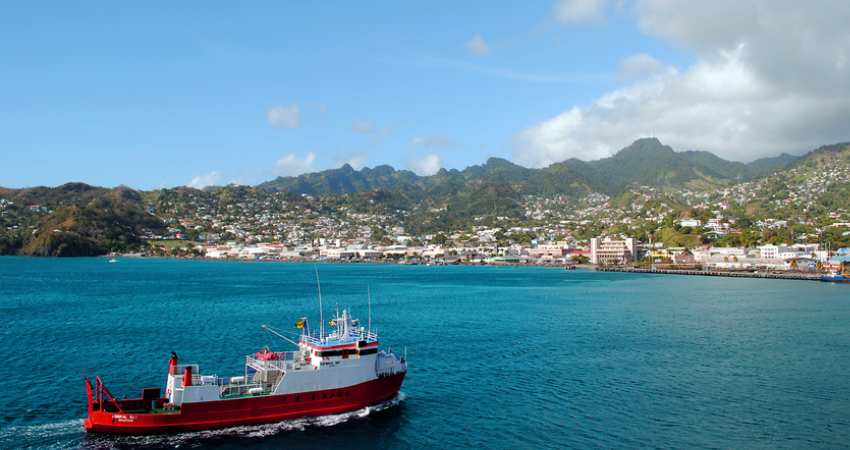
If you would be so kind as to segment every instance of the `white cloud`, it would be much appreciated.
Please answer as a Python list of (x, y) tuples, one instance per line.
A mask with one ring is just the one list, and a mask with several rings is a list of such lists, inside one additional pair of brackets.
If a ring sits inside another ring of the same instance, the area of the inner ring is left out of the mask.
[(276, 176), (296, 176), (313, 171), (313, 167), (316, 157), (315, 152), (308, 152), (303, 158), (299, 158), (296, 154), (290, 153), (280, 158), (275, 164), (273, 172)]
[(411, 144), (415, 146), (427, 148), (449, 148), (455, 145), (454, 141), (449, 137), (442, 135), (430, 135), (428, 136), (418, 136), (411, 139)]
[(607, 0), (556, 0), (553, 6), (553, 14), (556, 20), (562, 23), (578, 23), (593, 20), (599, 18), (607, 5)]
[(844, 25), (850, 18), (850, 3), (816, 1), (810, 4), (787, 0), (744, 2), (730, 0), (682, 3), (669, 0), (639, 0), (634, 7), (643, 32), (669, 40), (672, 44), (693, 51), (697, 59), (690, 67), (678, 70), (669, 67), (601, 96), (589, 104), (568, 107), (563, 113), (528, 128), (515, 137), (514, 159), (523, 164), (541, 166), (572, 157), (590, 159), (609, 155), (641, 136), (655, 136), (678, 150), (695, 149), (712, 151), (723, 157), (744, 161), (785, 152), (794, 153), (850, 138), (846, 122), (850, 114), (850, 39), (850, 29)]
[(439, 155), (433, 153), (424, 156), (423, 158), (409, 161), (407, 167), (420, 176), (428, 176), (436, 173), (442, 168), (442, 161)]
[(269, 125), (275, 128), (284, 128), (291, 129), (298, 128), (301, 122), (300, 115), (300, 108), (296, 103), (291, 105), (274, 107), (268, 110), (266, 115)]
[(491, 51), (487, 43), (481, 35), (476, 34), (476, 35), (466, 42), (465, 45), (466, 49), (471, 53), (476, 56), (487, 56)]
[(341, 167), (346, 164), (350, 165), (353, 169), (358, 170), (364, 167), (369, 157), (365, 154), (354, 154), (341, 157), (342, 158), (337, 159), (337, 165)]
[(187, 186), (199, 189), (202, 189), (206, 187), (216, 185), (221, 183), (223, 177), (221, 173), (217, 171), (213, 171), (206, 174), (201, 175), (193, 177), (191, 181), (187, 185)]
[(354, 120), (352, 123), (352, 131), (363, 134), (372, 134), (375, 130), (373, 124), (368, 121), (364, 120)]
[(621, 62), (619, 70), (619, 78), (628, 80), (642, 78), (659, 72), (664, 68), (663, 64), (653, 57), (645, 53), (638, 53), (625, 58)]

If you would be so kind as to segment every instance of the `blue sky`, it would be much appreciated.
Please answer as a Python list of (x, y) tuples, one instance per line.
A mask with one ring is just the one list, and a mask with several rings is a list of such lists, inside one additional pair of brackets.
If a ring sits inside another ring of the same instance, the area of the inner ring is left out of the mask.
[[(140, 188), (231, 182), (254, 184), (280, 175), (336, 167), (346, 161), (369, 166), (384, 164), (430, 172), (435, 165), (459, 169), (497, 155), (529, 165), (541, 165), (566, 156), (597, 158), (600, 152), (567, 150), (566, 137), (539, 137), (534, 131), (572, 108), (594, 104), (607, 94), (640, 83), (622, 71), (629, 56), (646, 55), (670, 76), (681, 76), (700, 62), (700, 48), (663, 33), (648, 32), (632, 2), (566, 1), (553, 3), (493, 2), (334, 2), (259, 2), (241, 6), (231, 2), (128, 3), (98, 2), (6, 5), (0, 19), (0, 186), (17, 187), (79, 181), (108, 186), (124, 184)], [(559, 3), (589, 4), (594, 10), (574, 20), (557, 16)], [(627, 144), (633, 139), (619, 136), (606, 144), (606, 152)], [(550, 157), (531, 157), (538, 147)], [(524, 154), (524, 138), (533, 144)]]

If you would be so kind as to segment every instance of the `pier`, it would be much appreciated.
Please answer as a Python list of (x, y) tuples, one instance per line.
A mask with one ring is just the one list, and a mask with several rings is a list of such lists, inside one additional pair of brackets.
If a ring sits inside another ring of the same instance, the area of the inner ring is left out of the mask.
[(607, 272), (646, 273), (653, 274), (676, 275), (703, 276), (745, 278), (772, 279), (800, 280), (807, 281), (820, 281), (821, 274), (789, 273), (754, 272), (740, 271), (693, 270), (663, 269), (647, 269), (623, 267), (596, 267), (595, 271)]

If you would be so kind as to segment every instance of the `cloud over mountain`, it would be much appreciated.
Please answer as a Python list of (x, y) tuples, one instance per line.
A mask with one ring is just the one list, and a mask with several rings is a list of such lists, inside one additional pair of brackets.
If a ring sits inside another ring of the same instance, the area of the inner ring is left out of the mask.
[(587, 159), (607, 156), (639, 136), (656, 136), (675, 148), (708, 150), (732, 160), (746, 160), (786, 152), (798, 152), (822, 142), (846, 140), (849, 133), (846, 123), (850, 110), (850, 29), (846, 25), (850, 19), (850, 3), (821, 1), (803, 3), (789, 0), (741, 2), (728, 0), (695, 3), (666, 0), (639, 0), (632, 7), (642, 31), (693, 52), (697, 60), (689, 67), (678, 69), (669, 67), (602, 95), (589, 104), (571, 106), (561, 113), (528, 128), (514, 138), (514, 159), (523, 164), (537, 167), (572, 157)]
[(442, 160), (439, 155), (431, 153), (419, 159), (412, 160), (408, 164), (408, 168), (420, 176), (426, 176), (436, 174), (442, 167)]
[(219, 184), (223, 181), (223, 177), (221, 173), (217, 171), (213, 171), (206, 174), (200, 175), (193, 177), (191, 181), (187, 185), (187, 186), (199, 189), (214, 185)]
[(313, 171), (316, 157), (315, 152), (308, 152), (303, 158), (299, 158), (295, 153), (288, 153), (276, 161), (273, 172), (277, 176), (294, 176)]

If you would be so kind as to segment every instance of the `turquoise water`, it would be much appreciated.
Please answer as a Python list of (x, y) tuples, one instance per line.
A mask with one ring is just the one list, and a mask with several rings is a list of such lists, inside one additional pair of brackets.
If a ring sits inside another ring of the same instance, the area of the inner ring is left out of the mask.
[(403, 387), (404, 398), (382, 410), (270, 425), (166, 437), (122, 438), (85, 436), (80, 422), (85, 413), (83, 376), (100, 374), (116, 395), (135, 395), (141, 387), (162, 385), (170, 350), (201, 364), (202, 370), (224, 375), (240, 373), (243, 356), (268, 343), (283, 349), (286, 344), (260, 330), (263, 323), (289, 328), (300, 315), (317, 316), (313, 265), (299, 264), (123, 259), (113, 265), (102, 259), (46, 259), (0, 258), (0, 381), (0, 415), (0, 447), (149, 447), (278, 448), (542, 448), (589, 447), (746, 448), (839, 448), (850, 442), (850, 288), (826, 283), (606, 273), (529, 268), (319, 265), (327, 312), (335, 305), (350, 306), (365, 320), (367, 283), (373, 293), (373, 325), (381, 334), (384, 345), (407, 349), (411, 370)]

